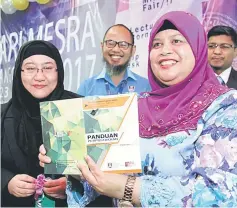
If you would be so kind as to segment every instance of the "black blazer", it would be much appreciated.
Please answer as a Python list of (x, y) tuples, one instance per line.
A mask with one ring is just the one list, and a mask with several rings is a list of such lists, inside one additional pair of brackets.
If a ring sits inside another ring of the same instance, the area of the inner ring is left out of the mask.
[(231, 72), (228, 80), (227, 85), (229, 88), (233, 88), (237, 90), (237, 71), (232, 68), (231, 67)]

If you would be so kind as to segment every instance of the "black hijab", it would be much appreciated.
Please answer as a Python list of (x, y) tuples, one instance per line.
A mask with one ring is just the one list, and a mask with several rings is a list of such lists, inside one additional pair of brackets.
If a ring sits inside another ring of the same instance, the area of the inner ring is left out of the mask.
[[(64, 82), (64, 72), (63, 63), (59, 52), (57, 48), (51, 43), (46, 41), (37, 40), (28, 42), (21, 47), (19, 51), (17, 59), (15, 65), (13, 78), (12, 101), (12, 110), (14, 117), (14, 130), (18, 145), (26, 155), (37, 160), (38, 150), (39, 152), (39, 147), (42, 143), (41, 123), (40, 114), (39, 102), (44, 101), (48, 101), (79, 97), (75, 94), (64, 90), (63, 80)], [(57, 66), (58, 78), (58, 82), (56, 88), (52, 91), (50, 95), (43, 99), (38, 99), (32, 96), (24, 87), (22, 83), (21, 76), (21, 69), (24, 59), (36, 54), (49, 56), (55, 60)], [(30, 161), (31, 164), (39, 161)]]

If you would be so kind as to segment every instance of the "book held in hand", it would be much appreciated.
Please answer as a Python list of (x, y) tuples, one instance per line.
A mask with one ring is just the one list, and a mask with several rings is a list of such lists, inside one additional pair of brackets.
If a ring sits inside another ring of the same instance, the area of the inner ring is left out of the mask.
[(52, 162), (45, 165), (45, 174), (65, 174), (76, 175), (80, 173), (77, 167), (77, 161), (84, 161), (84, 156), (87, 154), (95, 161), (102, 171), (118, 173), (137, 173), (141, 172), (141, 165), (139, 136), (137, 97), (135, 93), (127, 94), (105, 96), (96, 96), (55, 101), (49, 101), (40, 103), (41, 117), (43, 140), (48, 156), (51, 158)]

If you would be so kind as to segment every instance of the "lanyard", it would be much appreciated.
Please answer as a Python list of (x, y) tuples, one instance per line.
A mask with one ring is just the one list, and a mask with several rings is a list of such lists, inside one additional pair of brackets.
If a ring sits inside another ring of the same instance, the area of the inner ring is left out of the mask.
[[(122, 94), (124, 88), (127, 83), (127, 81), (125, 80), (123, 80), (119, 88), (118, 93), (118, 94)], [(105, 83), (107, 95), (112, 95), (111, 91), (110, 90), (109, 82), (107, 81), (105, 81)]]

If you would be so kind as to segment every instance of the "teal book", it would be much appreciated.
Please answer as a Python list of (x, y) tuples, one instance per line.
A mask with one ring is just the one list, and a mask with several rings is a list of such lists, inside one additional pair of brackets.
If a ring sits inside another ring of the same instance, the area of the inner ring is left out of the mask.
[(102, 171), (118, 173), (137, 173), (141, 172), (141, 166), (138, 117), (137, 96), (134, 92), (130, 94), (126, 94), (107, 96), (96, 96), (55, 101), (45, 102), (40, 103), (41, 116), (43, 140), (48, 155), (52, 160), (51, 164), (45, 164), (45, 174), (66, 174), (75, 175), (80, 174), (77, 165), (77, 161), (84, 161), (84, 156), (88, 154), (97, 164)]
[(84, 157), (87, 153), (85, 140), (84, 137), (84, 129), (83, 112), (78, 108), (83, 100), (79, 99), (69, 99), (67, 100), (53, 101), (40, 103), (41, 119), (43, 142), (48, 155), (51, 159), (52, 162), (49, 164), (45, 164), (44, 173), (47, 174), (80, 174), (76, 164), (80, 161), (84, 161)]

